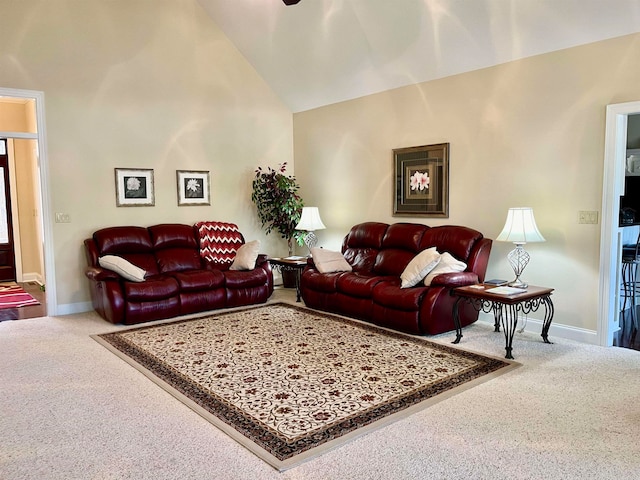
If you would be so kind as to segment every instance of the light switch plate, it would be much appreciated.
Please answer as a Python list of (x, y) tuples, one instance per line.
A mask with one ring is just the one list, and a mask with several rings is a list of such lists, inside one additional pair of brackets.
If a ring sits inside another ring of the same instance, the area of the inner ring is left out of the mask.
[(58, 223), (69, 223), (71, 222), (69, 213), (56, 213), (55, 216), (55, 222)]
[(578, 219), (578, 223), (581, 224), (598, 224), (598, 211), (579, 211)]

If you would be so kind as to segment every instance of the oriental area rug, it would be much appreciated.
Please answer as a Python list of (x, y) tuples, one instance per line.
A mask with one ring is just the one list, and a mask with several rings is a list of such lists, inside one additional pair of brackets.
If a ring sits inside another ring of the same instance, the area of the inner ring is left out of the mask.
[(98, 335), (93, 337), (258, 456), (279, 470), (285, 470), (369, 431), (389, 423), (508, 370), (518, 364), (477, 354), (337, 316), (283, 303), (226, 312), (202, 318), (175, 321)]

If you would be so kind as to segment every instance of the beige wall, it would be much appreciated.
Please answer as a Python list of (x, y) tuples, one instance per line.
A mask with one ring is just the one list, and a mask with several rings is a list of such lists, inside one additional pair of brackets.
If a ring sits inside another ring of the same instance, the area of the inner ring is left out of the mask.
[(35, 189), (39, 185), (36, 180), (38, 175), (36, 150), (37, 146), (36, 140), (15, 139), (13, 143), (15, 155), (15, 171), (17, 187), (18, 215), (23, 280), (37, 280), (41, 282), (45, 279), (41, 253), (41, 234), (38, 224), (40, 220), (40, 211), (39, 192)]
[[(287, 247), (277, 236), (263, 237), (250, 200), (250, 184), (255, 167), (292, 161), (295, 147), (295, 169), (306, 205), (318, 205), (328, 229), (318, 233), (322, 245), (336, 249), (350, 225), (364, 220), (400, 221), (391, 215), (392, 148), (447, 142), (451, 144), (450, 219), (411, 219), (433, 225), (448, 223), (469, 225), (495, 239), (510, 206), (532, 206), (547, 243), (527, 246), (533, 258), (524, 276), (531, 282), (555, 287), (556, 323), (596, 330), (600, 225), (578, 225), (578, 210), (599, 210), (601, 206), (605, 105), (639, 99), (640, 36), (634, 35), (513, 62), (492, 68), (373, 95), (292, 116), (194, 0), (62, 0), (39, 2), (20, 1), (3, 10), (4, 27), (0, 32), (0, 86), (45, 92), (52, 216), (56, 212), (69, 213), (71, 224), (54, 224), (53, 237), (58, 304), (75, 305), (90, 301), (83, 273), (82, 239), (102, 226), (216, 219), (237, 222), (247, 237), (262, 239), (265, 253), (284, 253)], [(116, 208), (113, 168), (154, 168), (156, 192), (156, 207)], [(176, 207), (175, 169), (211, 170), (211, 207)], [(488, 275), (511, 277), (505, 257), (512, 245), (495, 243)]]
[[(640, 35), (633, 35), (535, 57), (461, 75), (386, 92), (294, 115), (294, 145), (297, 175), (306, 204), (319, 206), (327, 230), (317, 232), (322, 246), (337, 249), (350, 226), (361, 221), (416, 221), (430, 225), (459, 224), (473, 227), (494, 239), (503, 227), (508, 207), (533, 206), (539, 228), (548, 242), (526, 246), (533, 257), (523, 276), (531, 283), (555, 287), (555, 323), (595, 331), (598, 290), (600, 225), (578, 225), (578, 210), (600, 210), (602, 197), (605, 105), (640, 99), (640, 63)], [(392, 148), (450, 142), (450, 215), (448, 219), (392, 217)], [(513, 278), (505, 256), (514, 245), (494, 242), (488, 273), (489, 277)]]
[(29, 129), (31, 125), (29, 125), (25, 111), (25, 103), (21, 99), (19, 102), (13, 101), (4, 101), (0, 99), (0, 106), (1, 110), (0, 115), (0, 131), (11, 132), (23, 132), (34, 133), (36, 132)]
[[(90, 301), (83, 271), (85, 264), (82, 241), (97, 228), (114, 225), (148, 225), (163, 222), (191, 223), (205, 219), (237, 222), (247, 239), (263, 239), (263, 251), (273, 254), (286, 252), (286, 244), (274, 235), (266, 239), (260, 229), (250, 199), (250, 185), (255, 167), (276, 164), (293, 159), (292, 115), (194, 0), (59, 0), (48, 2), (28, 1), (14, 2), (3, 10), (3, 27), (0, 31), (0, 83), (1, 87), (44, 91), (45, 99), (52, 217), (56, 211), (69, 214), (72, 223), (54, 223), (53, 235), (58, 305), (63, 307)], [(156, 207), (117, 208), (115, 203), (114, 167), (155, 169)], [(176, 196), (176, 169), (210, 170), (212, 206), (178, 207)]]

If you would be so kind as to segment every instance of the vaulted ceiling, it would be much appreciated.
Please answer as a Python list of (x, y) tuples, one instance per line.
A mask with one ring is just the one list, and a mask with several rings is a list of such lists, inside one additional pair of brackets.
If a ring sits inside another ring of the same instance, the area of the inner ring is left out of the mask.
[(289, 108), (294, 113), (395, 88), (483, 68), (530, 56), (633, 33), (640, 31), (640, 0), (303, 0), (287, 7), (282, 0), (198, 0), (211, 17)]

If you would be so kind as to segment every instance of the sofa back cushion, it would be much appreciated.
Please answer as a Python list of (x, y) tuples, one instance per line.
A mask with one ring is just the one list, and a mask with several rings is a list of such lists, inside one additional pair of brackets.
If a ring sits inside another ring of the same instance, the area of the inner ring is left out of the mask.
[(381, 275), (387, 275), (400, 276), (408, 264), (420, 251), (420, 243), (424, 233), (430, 228), (424, 225), (408, 223), (397, 223), (388, 226), (382, 242), (381, 248), (376, 258), (373, 269), (374, 273)]
[(131, 226), (108, 227), (97, 231), (93, 235), (93, 239), (99, 256), (109, 255), (113, 255), (121, 257), (136, 266), (146, 271), (148, 276), (158, 274), (158, 269), (155, 257), (153, 253), (153, 245), (147, 229), (142, 227)]
[(244, 243), (244, 239), (237, 226), (233, 223), (221, 222), (204, 221), (194, 224), (198, 234), (199, 244), (199, 252), (202, 259), (204, 259), (209, 266), (223, 270), (227, 270), (232, 263), (237, 251)]
[(202, 268), (199, 253), (198, 244), (196, 240), (196, 233), (193, 226), (181, 224), (160, 224), (148, 228), (155, 253), (158, 266), (160, 273), (171, 273), (198, 269)]
[(440, 226), (430, 228), (425, 232), (420, 243), (420, 251), (435, 246), (440, 253), (449, 252), (460, 261), (467, 262), (476, 244), (484, 236), (479, 232), (471, 228), (460, 226)]
[(411, 223), (397, 223), (389, 225), (385, 223), (373, 222), (368, 222), (354, 225), (343, 241), (342, 250), (346, 259), (356, 272), (383, 275), (400, 276), (408, 264), (419, 252), (435, 246), (440, 253), (448, 252), (457, 259), (468, 264), (470, 270), (474, 269), (474, 262), (470, 261), (470, 257), (476, 250), (483, 236), (479, 231), (463, 226), (444, 226), (430, 227), (426, 225)]
[(371, 222), (366, 222), (353, 226), (343, 241), (342, 250), (344, 256), (352, 267), (354, 272), (359, 272), (368, 273), (372, 272), (379, 251), (382, 246), (383, 239), (388, 227), (387, 223)]

